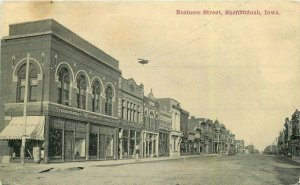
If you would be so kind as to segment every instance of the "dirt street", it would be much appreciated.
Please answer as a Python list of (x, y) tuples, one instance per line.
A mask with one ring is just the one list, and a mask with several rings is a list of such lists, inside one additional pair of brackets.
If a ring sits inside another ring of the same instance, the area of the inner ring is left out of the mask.
[(300, 166), (272, 156), (249, 154), (249, 155), (201, 157), (190, 158), (174, 160), (162, 161), (134, 164), (120, 164), (101, 166), (101, 162), (91, 163), (83, 168), (72, 167), (63, 170), (51, 169), (49, 172), (39, 173), (27, 166), (26, 170), (21, 170), (15, 165), (0, 165), (0, 178), (3, 184), (45, 184), (49, 185), (60, 184), (111, 184), (175, 184), (224, 185), (274, 185), (281, 184), (288, 185), (297, 183), (300, 175)]

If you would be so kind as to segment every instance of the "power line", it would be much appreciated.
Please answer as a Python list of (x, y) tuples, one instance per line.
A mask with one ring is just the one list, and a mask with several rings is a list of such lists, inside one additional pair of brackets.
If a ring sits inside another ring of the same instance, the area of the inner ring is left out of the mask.
[[(155, 56), (152, 58), (151, 58), (153, 61), (153, 58), (156, 59), (165, 55), (184, 46), (185, 47), (192, 44), (193, 43), (198, 40), (204, 37), (202, 36), (200, 37), (198, 37), (192, 40), (186, 42), (182, 44), (178, 47), (172, 49), (159, 55)], [(245, 15), (243, 16), (242, 16), (230, 22), (224, 26), (222, 26), (222, 29), (216, 30), (214, 31), (216, 32), (222, 30), (233, 23), (247, 16)], [(201, 58), (203, 58), (202, 56)]]
[[(212, 20), (211, 20), (201, 25), (193, 30), (188, 34), (184, 34), (183, 37), (180, 38), (175, 41), (179, 41), (186, 37), (186, 35), (189, 35), (197, 31), (201, 28), (205, 27), (210, 24), (211, 24), (216, 21), (220, 19), (220, 17), (217, 18)], [(163, 48), (171, 44), (170, 43), (169, 41), (168, 43), (166, 43), (159, 47), (145, 54), (145, 56), (149, 55), (157, 51), (158, 51)], [(242, 3), (237, 6), (231, 9), (241, 8), (239, 7), (241, 7), (248, 3), (250, 1), (245, 1), (247, 2)], [(196, 38), (195, 40), (197, 40)]]

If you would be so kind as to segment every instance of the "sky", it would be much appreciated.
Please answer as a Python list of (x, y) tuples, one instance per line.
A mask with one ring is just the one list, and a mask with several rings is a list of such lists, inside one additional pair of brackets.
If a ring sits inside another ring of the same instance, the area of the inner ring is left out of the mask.
[[(116, 1), (110, 2), (90, 1), (86, 2), (58, 1), (51, 2), (1, 2), (1, 36), (7, 36), (9, 24), (52, 18), (118, 60), (122, 74), (126, 78), (134, 78), (138, 84), (143, 83), (146, 96), (152, 88), (155, 97), (160, 98), (170, 97), (179, 101), (184, 109), (190, 112), (190, 116), (217, 119), (236, 135), (236, 139), (244, 139), (247, 144), (252, 144), (260, 150), (274, 142), (279, 133), (283, 128), (285, 118), (290, 117), (299, 106), (300, 98), (300, 3), (291, 1), (283, 2), (276, 1), (262, 2), (237, 1), (223, 2), (170, 2)], [(259, 11), (262, 15), (225, 15), (225, 10), (248, 10), (254, 12)], [(200, 11), (201, 15), (176, 15), (177, 10), (184, 11)], [(202, 14), (204, 10), (221, 11), (222, 15), (206, 15)], [(150, 60), (148, 64), (142, 65), (137, 62), (137, 58), (142, 58)], [(277, 11), (279, 15), (265, 15), (265, 11)]]

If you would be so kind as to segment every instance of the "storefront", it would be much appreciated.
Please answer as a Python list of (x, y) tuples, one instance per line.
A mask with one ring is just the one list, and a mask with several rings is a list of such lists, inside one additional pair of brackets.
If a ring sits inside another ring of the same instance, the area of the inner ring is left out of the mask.
[(113, 159), (114, 153), (115, 128), (107, 126), (93, 124), (71, 120), (51, 117), (49, 127), (49, 151), (48, 153), (50, 161), (71, 161), (94, 160), (98, 160)]
[(21, 145), (21, 139), (24, 134), (26, 135), (25, 154), (25, 160), (40, 162), (43, 157), (42, 145), (44, 140), (44, 136), (45, 116), (28, 116), (24, 117), (10, 117), (10, 119), (6, 120), (7, 125), (4, 129), (0, 134), (0, 140), (8, 140), (8, 145), (10, 149), (9, 156), (10, 161), (19, 161), (21, 155), (20, 151)]
[[(119, 144), (118, 151), (119, 159), (123, 159), (134, 158), (136, 153), (136, 151), (137, 145), (139, 149), (140, 148), (141, 136), (141, 132), (136, 130), (124, 129), (120, 128), (119, 131)], [(140, 154), (141, 156), (141, 153)]]
[(169, 133), (160, 131), (159, 134), (159, 156), (169, 156)]
[(148, 158), (157, 157), (158, 155), (158, 133), (149, 132), (145, 131), (143, 131), (143, 156), (144, 158)]

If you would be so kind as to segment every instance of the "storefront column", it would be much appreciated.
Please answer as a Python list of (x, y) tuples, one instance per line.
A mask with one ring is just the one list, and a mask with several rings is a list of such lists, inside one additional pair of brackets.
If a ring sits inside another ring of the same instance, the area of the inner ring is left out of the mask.
[(86, 160), (89, 160), (89, 150), (90, 136), (89, 138), (90, 134), (90, 123), (87, 123), (86, 128)]
[(45, 131), (44, 140), (44, 163), (49, 163), (49, 125), (50, 119), (49, 121), (49, 116), (45, 116), (45, 126), (44, 130), (45, 128), (44, 133)]
[(62, 124), (62, 161), (66, 160), (65, 159), (65, 121), (63, 121)]
[[(154, 155), (153, 151), (154, 153), (154, 139), (152, 134), (150, 140), (151, 138), (151, 153), (150, 157), (153, 157)], [(149, 147), (150, 147), (150, 146), (149, 145)]]
[(136, 139), (136, 131), (133, 132), (135, 132), (134, 137), (135, 138), (134, 141), (134, 151), (133, 152), (135, 156), (136, 153), (136, 148), (137, 144)]
[(147, 154), (149, 157), (150, 153), (150, 145), (149, 147), (150, 141), (149, 143), (150, 138), (147, 138), (147, 145), (146, 143), (147, 147)]
[(97, 160), (100, 160), (100, 127), (98, 127), (97, 132)]
[(114, 132), (113, 141), (114, 139), (113, 144), (113, 155), (115, 160), (118, 159), (118, 139), (119, 141), (118, 135), (119, 137), (118, 132), (119, 134), (119, 128), (114, 128)]
[(143, 133), (143, 149), (144, 151), (143, 152), (144, 156), (142, 157), (146, 158), (146, 157), (147, 153), (146, 155), (147, 148), (146, 150), (147, 144), (147, 142), (146, 133)]
[(119, 140), (118, 138), (119, 142), (119, 148), (120, 150), (119, 153), (120, 151), (119, 158), (120, 159), (124, 158), (123, 157), (123, 141), (122, 134), (123, 136), (122, 132), (123, 134), (123, 129), (121, 129), (118, 133), (119, 138), (118, 136)]
[(158, 152), (159, 148), (159, 136), (157, 133), (156, 138), (156, 155), (158, 158), (159, 154), (159, 150)]

